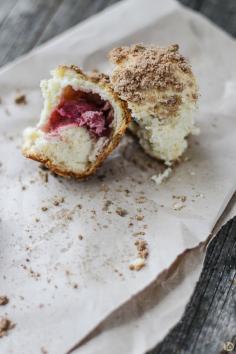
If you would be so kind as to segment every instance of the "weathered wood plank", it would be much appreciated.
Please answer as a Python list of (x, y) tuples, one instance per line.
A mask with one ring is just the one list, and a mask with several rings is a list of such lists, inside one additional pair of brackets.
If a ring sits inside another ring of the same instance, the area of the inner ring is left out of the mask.
[(236, 37), (236, 1), (234, 0), (222, 1), (224, 0), (178, 0), (183, 4), (192, 8), (193, 9), (198, 11), (205, 15), (209, 18), (219, 26), (232, 35)]
[(73, 26), (102, 10), (106, 7), (121, 0), (85, 0), (87, 1), (81, 0), (64, 0), (57, 10), (40, 37), (37, 43), (37, 45), (42, 43), (51, 38), (59, 34), (69, 28)]
[(234, 36), (236, 36), (236, 1), (234, 0), (223, 1), (215, 0), (205, 0), (202, 5), (200, 11), (214, 22), (225, 30), (230, 33)]
[(14, 6), (16, 4), (17, 0), (10, 0), (6, 1), (1, 1), (0, 6), (0, 29), (2, 25), (4, 20), (7, 18), (10, 12)]
[(172, 353), (191, 354), (211, 354), (224, 353), (224, 343), (228, 341), (233, 342), (236, 347), (236, 217), (224, 226), (216, 237), (209, 246), (204, 264), (204, 268), (192, 298), (187, 307), (184, 315), (182, 319), (173, 329), (165, 339), (153, 350), (148, 354), (168, 354)]
[(180, 2), (184, 5), (185, 5), (197, 11), (199, 11), (201, 7), (203, 2), (205, 1), (203, 0), (177, 0)]
[(51, 0), (47, 2), (39, 0), (18, 0), (13, 8), (3, 22), (0, 31), (0, 44), (1, 48), (0, 55), (0, 64), (2, 65), (12, 60), (16, 57), (28, 51), (32, 48), (59, 4), (61, 0)]

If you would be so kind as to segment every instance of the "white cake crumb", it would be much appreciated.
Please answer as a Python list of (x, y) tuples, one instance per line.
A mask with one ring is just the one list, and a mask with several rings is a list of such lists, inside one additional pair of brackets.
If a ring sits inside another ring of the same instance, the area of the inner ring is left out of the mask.
[(182, 210), (180, 209), (184, 208), (185, 205), (184, 204), (181, 200), (179, 201), (174, 203), (173, 205), (173, 209), (176, 210)]
[(137, 258), (133, 261), (130, 263), (129, 268), (130, 270), (134, 270), (138, 271), (145, 266), (145, 259), (140, 257)]
[(159, 173), (158, 175), (154, 175), (151, 177), (151, 181), (152, 180), (158, 185), (159, 185), (170, 176), (172, 172), (172, 168), (168, 167), (168, 168), (163, 171), (165, 172)]

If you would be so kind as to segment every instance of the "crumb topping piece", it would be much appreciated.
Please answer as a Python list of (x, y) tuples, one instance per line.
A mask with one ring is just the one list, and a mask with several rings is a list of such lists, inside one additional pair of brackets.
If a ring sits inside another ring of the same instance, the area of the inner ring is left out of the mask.
[(19, 105), (26, 105), (27, 103), (26, 96), (24, 95), (17, 95), (19, 96), (15, 97), (15, 103)]
[[(174, 95), (163, 97), (162, 101), (163, 109), (166, 105), (173, 113), (178, 109), (182, 102), (181, 97), (181, 93), (184, 89), (184, 85), (188, 84), (191, 85), (191, 81), (194, 80), (190, 65), (186, 59), (179, 53), (179, 47), (176, 43), (164, 48), (152, 45), (145, 46), (143, 45), (133, 45), (130, 47), (121, 47), (113, 49), (109, 54), (110, 59), (116, 66), (112, 76), (112, 83), (115, 90), (120, 94), (123, 99), (137, 103), (142, 103), (146, 98), (147, 91), (156, 89), (163, 93), (169, 89)], [(190, 81), (182, 80), (180, 76), (187, 75)], [(196, 102), (197, 98), (197, 93), (195, 93), (190, 99)]]
[(3, 317), (1, 318), (0, 319), (0, 338), (6, 335), (7, 335), (9, 330), (15, 327), (15, 324), (11, 322), (8, 318)]
[(9, 301), (8, 297), (6, 296), (0, 296), (0, 306), (7, 305)]

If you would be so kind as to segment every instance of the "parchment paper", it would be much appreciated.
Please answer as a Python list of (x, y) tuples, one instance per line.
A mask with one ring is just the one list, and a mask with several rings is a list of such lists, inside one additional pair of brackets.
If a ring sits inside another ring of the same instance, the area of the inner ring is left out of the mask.
[[(2, 69), (0, 76), (2, 103), (0, 107), (1, 121), (1, 172), (0, 176), (1, 192), (1, 276), (0, 291), (10, 297), (10, 304), (0, 310), (2, 314), (6, 313), (16, 326), (7, 337), (1, 338), (1, 353), (15, 353), (40, 353), (44, 347), (51, 353), (63, 353), (81, 339), (107, 315), (146, 286), (173, 263), (177, 256), (205, 240), (234, 192), (236, 167), (235, 158), (235, 113), (236, 73), (232, 69), (236, 59), (235, 42), (201, 17), (181, 7), (173, 1), (139, 0), (129, 0), (107, 10), (46, 44), (29, 55)], [(78, 64), (87, 69), (98, 68), (109, 71), (105, 58), (107, 50), (115, 45), (133, 43), (143, 41), (164, 45), (178, 41), (183, 53), (189, 57), (199, 81), (202, 97), (197, 118), (202, 134), (191, 139), (186, 161), (176, 168), (170, 179), (159, 187), (149, 178), (165, 168), (146, 156), (128, 136), (96, 175), (82, 184), (49, 175), (47, 183), (44, 171), (38, 168), (37, 164), (22, 157), (20, 152), (21, 132), (26, 126), (35, 124), (40, 111), (42, 101), (38, 87), (39, 80), (49, 76), (48, 71), (58, 63)], [(135, 237), (136, 232), (144, 232), (143, 238), (148, 242), (150, 254), (146, 266), (139, 272), (129, 271), (129, 263), (136, 258)], [(181, 210), (173, 210), (174, 195), (188, 197)], [(13, 100), (19, 92), (26, 94), (28, 105), (16, 105)], [(115, 212), (119, 206), (129, 213), (123, 218)], [(106, 203), (108, 199), (114, 203), (107, 210)], [(141, 214), (145, 218), (139, 222), (136, 216)], [(66, 200), (56, 205), (61, 196)]]
[[(193, 292), (202, 270), (206, 249), (212, 239), (211, 237), (207, 243), (207, 241), (195, 248), (187, 251), (177, 259), (175, 263), (165, 273), (160, 276), (146, 288), (113, 312), (106, 318), (90, 333), (77, 345), (73, 353), (88, 354), (99, 354), (110, 353), (111, 347), (113, 354), (127, 353), (132, 354), (142, 354), (156, 346), (168, 333), (182, 317), (186, 306)], [(234, 195), (213, 231), (213, 238), (222, 226), (222, 225), (236, 215), (236, 195)]]

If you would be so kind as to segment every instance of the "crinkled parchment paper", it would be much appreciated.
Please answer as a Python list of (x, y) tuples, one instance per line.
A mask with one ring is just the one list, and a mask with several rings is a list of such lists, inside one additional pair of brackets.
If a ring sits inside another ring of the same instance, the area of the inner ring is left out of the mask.
[[(45, 349), (51, 354), (64, 353), (87, 334), (107, 315), (147, 286), (174, 262), (177, 256), (205, 241), (235, 190), (236, 163), (235, 158), (235, 112), (236, 74), (232, 67), (236, 61), (236, 49), (235, 42), (206, 20), (172, 1), (142, 0), (128, 0), (109, 9), (44, 45), (27, 56), (2, 69), (0, 73), (1, 118), (0, 129), (0, 176), (1, 194), (0, 199), (1, 227), (0, 252), (1, 270), (0, 293), (10, 298), (10, 304), (0, 309), (2, 315), (6, 313), (17, 326), (1, 339), (1, 353), (17, 353), (36, 354)], [(115, 45), (144, 41), (164, 45), (175, 42), (179, 43), (181, 50), (191, 61), (199, 82), (202, 95), (197, 119), (202, 135), (190, 139), (190, 147), (182, 164), (174, 168), (172, 176), (159, 187), (150, 178), (164, 169), (164, 166), (146, 156), (131, 137), (127, 137), (95, 176), (82, 183), (57, 177), (39, 168), (38, 164), (22, 157), (20, 152), (21, 132), (26, 126), (36, 124), (42, 102), (39, 90), (39, 80), (49, 76), (48, 71), (59, 63), (78, 64), (87, 69), (99, 68), (108, 71), (106, 52)], [(139, 272), (129, 270), (129, 263), (137, 257), (135, 241), (138, 237), (147, 241), (150, 253), (145, 267)], [(186, 196), (183, 207), (175, 211), (173, 196)], [(26, 94), (27, 104), (17, 104), (13, 101), (18, 94)], [(120, 207), (125, 213), (116, 212)]]

